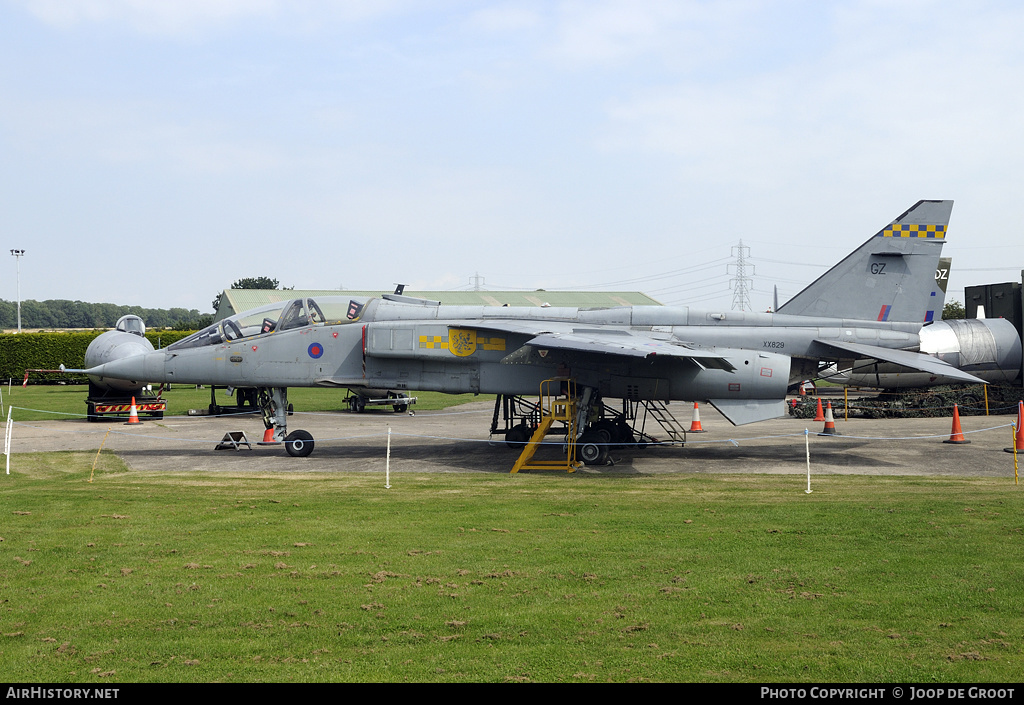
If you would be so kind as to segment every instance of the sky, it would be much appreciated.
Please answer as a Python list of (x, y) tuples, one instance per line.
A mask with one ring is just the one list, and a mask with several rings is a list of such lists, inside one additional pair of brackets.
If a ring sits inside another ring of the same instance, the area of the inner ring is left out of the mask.
[[(782, 303), (921, 198), (955, 200), (944, 255), (954, 258), (948, 298), (963, 301), (964, 286), (1020, 280), (1024, 249), (1012, 210), (1020, 199), (1024, 158), (1024, 4), (1012, 1), (567, 0), (492, 2), (444, 0), (0, 0), (0, 253), (19, 248), (21, 299), (65, 299), (210, 312), (213, 297), (239, 278), (266, 276), (300, 289), (388, 289), (401, 282), (413, 289), (583, 289), (642, 291), (667, 304), (730, 309), (739, 242), (745, 247), (752, 310), (767, 310), (776, 285)], [(0, 299), (16, 300), (18, 261), (0, 262)]]

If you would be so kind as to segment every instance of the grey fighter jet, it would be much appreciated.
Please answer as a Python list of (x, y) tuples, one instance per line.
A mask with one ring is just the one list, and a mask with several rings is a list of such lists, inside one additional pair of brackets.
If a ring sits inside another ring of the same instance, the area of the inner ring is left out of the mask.
[(707, 401), (737, 426), (785, 415), (785, 394), (791, 382), (815, 376), (820, 366), (870, 359), (954, 380), (977, 383), (982, 380), (920, 350), (922, 325), (941, 314), (932, 304), (936, 269), (953, 201), (921, 200), (772, 314), (687, 308), (642, 306), (601, 309), (453, 306), (407, 296), (299, 298), (234, 315), (160, 351), (112, 361), (87, 370), (97, 383), (109, 378), (135, 381), (197, 383), (257, 389), (267, 431), (294, 456), (309, 455), (315, 441), (306, 431), (287, 432), (287, 388), (296, 386), (412, 390), (509, 395), (536, 395), (542, 381), (558, 377), (573, 379), (580, 398), (581, 437), (596, 417), (587, 410), (600, 399)]

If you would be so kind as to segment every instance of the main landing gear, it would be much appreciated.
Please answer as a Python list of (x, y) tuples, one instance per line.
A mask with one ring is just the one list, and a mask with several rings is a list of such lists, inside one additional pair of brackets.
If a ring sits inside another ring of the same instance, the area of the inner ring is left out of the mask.
[(258, 388), (257, 393), (257, 402), (261, 411), (266, 429), (261, 445), (269, 445), (283, 443), (288, 454), (294, 457), (305, 457), (310, 455), (314, 448), (314, 440), (311, 434), (304, 430), (297, 430), (287, 434), (287, 417), (288, 411), (287, 388)]
[[(627, 447), (642, 449), (650, 443), (684, 445), (686, 433), (671, 415), (663, 402), (622, 400), (622, 410), (617, 410), (605, 403), (595, 388), (581, 387), (574, 397), (578, 414), (573, 428), (579, 434), (575, 440), (575, 458), (587, 465), (609, 465), (611, 449)], [(543, 402), (543, 393), (537, 403), (519, 396), (497, 395), (490, 431), (492, 435), (503, 434), (507, 446), (518, 451), (541, 441), (546, 434), (568, 434), (568, 424), (544, 423), (551, 416), (548, 405)], [(666, 435), (660, 440), (645, 432), (648, 414), (660, 426)], [(534, 435), (542, 426), (545, 432), (535, 439)], [(567, 436), (565, 446), (569, 445)]]

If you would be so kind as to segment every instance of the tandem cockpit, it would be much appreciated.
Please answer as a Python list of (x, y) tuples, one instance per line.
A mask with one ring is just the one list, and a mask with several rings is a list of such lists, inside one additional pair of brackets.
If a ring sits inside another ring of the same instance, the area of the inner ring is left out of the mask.
[(309, 326), (338, 325), (353, 323), (359, 320), (370, 297), (321, 297), (316, 299), (310, 298), (299, 298), (269, 304), (228, 317), (169, 346), (170, 351), (221, 344)]

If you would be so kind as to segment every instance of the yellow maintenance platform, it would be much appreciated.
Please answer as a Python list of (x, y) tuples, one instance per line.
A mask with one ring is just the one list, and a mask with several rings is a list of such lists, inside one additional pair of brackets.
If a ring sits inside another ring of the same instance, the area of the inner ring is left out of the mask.
[[(555, 378), (542, 381), (540, 388), (541, 421), (526, 444), (510, 473), (517, 473), (521, 470), (563, 470), (573, 473), (581, 464), (576, 457), (576, 444), (578, 429), (576, 385), (574, 379), (564, 378)], [(566, 452), (564, 460), (533, 460), (534, 455), (541, 446), (548, 431), (556, 420), (563, 422), (566, 428)]]

